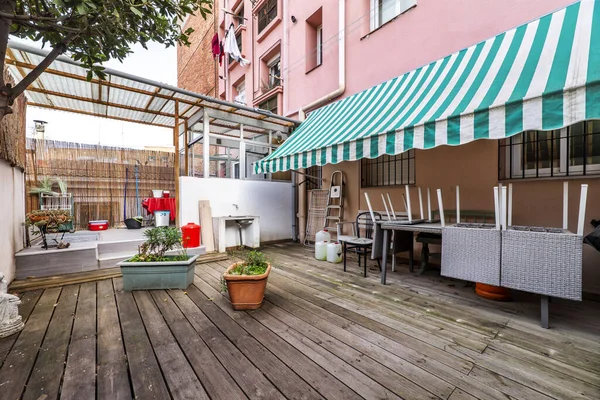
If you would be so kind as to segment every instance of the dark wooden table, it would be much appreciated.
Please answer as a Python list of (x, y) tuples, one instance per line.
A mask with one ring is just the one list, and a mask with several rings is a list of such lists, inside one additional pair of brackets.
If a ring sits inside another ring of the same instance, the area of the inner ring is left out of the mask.
[[(379, 225), (383, 234), (379, 236), (383, 242), (381, 243), (382, 249), (382, 263), (381, 284), (386, 284), (386, 275), (387, 259), (390, 246), (390, 242), (391, 232), (395, 231), (408, 232), (429, 233), (442, 234), (442, 227), (440, 222), (431, 223), (405, 224), (402, 223), (386, 221), (382, 221)], [(413, 269), (413, 258), (414, 252), (412, 244), (409, 251), (409, 267), (412, 272)], [(392, 251), (395, 255), (396, 249), (392, 247)]]

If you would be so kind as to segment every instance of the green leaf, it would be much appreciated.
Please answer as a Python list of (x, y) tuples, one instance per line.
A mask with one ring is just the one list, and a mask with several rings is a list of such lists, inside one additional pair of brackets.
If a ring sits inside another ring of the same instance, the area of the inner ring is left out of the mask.
[(132, 6), (131, 5), (130, 10), (139, 17), (143, 17), (144, 16), (143, 13), (137, 8)]

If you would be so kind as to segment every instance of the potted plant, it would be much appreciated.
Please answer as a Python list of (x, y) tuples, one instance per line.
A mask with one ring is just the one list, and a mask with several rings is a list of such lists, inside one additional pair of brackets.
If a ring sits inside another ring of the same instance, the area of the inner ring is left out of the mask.
[(256, 309), (260, 308), (263, 300), (268, 277), (271, 270), (271, 265), (268, 261), (263, 253), (254, 250), (246, 253), (241, 257), (243, 261), (237, 262), (231, 265), (225, 272), (222, 278), (222, 283), (223, 289), (229, 292), (230, 299), (234, 310), (243, 310)]
[[(182, 235), (180, 229), (173, 227), (155, 227), (144, 232), (146, 240), (138, 249), (138, 254), (129, 259), (119, 263), (123, 277), (123, 287), (125, 291), (138, 290), (167, 289), (185, 289), (193, 282), (195, 262), (199, 255), (189, 256), (182, 244)], [(175, 254), (171, 254), (172, 250), (176, 250)]]

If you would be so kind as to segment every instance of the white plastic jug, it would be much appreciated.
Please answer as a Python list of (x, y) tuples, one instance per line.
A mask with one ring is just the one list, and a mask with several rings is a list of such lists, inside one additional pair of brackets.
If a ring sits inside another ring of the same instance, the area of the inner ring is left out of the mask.
[(333, 263), (340, 263), (342, 260), (342, 247), (340, 243), (338, 242), (332, 242), (327, 245), (327, 261)]
[(327, 246), (329, 243), (325, 241), (319, 241), (315, 243), (315, 259), (323, 261), (327, 259)]
[(322, 230), (317, 232), (315, 236), (315, 242), (331, 242), (331, 236), (326, 228)]

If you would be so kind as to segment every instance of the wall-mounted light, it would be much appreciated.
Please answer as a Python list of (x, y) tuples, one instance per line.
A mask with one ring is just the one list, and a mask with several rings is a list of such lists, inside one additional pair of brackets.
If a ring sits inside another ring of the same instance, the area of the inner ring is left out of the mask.
[(297, 18), (296, 17), (292, 15), (291, 17), (291, 21), (294, 23), (295, 23), (297, 22)]

